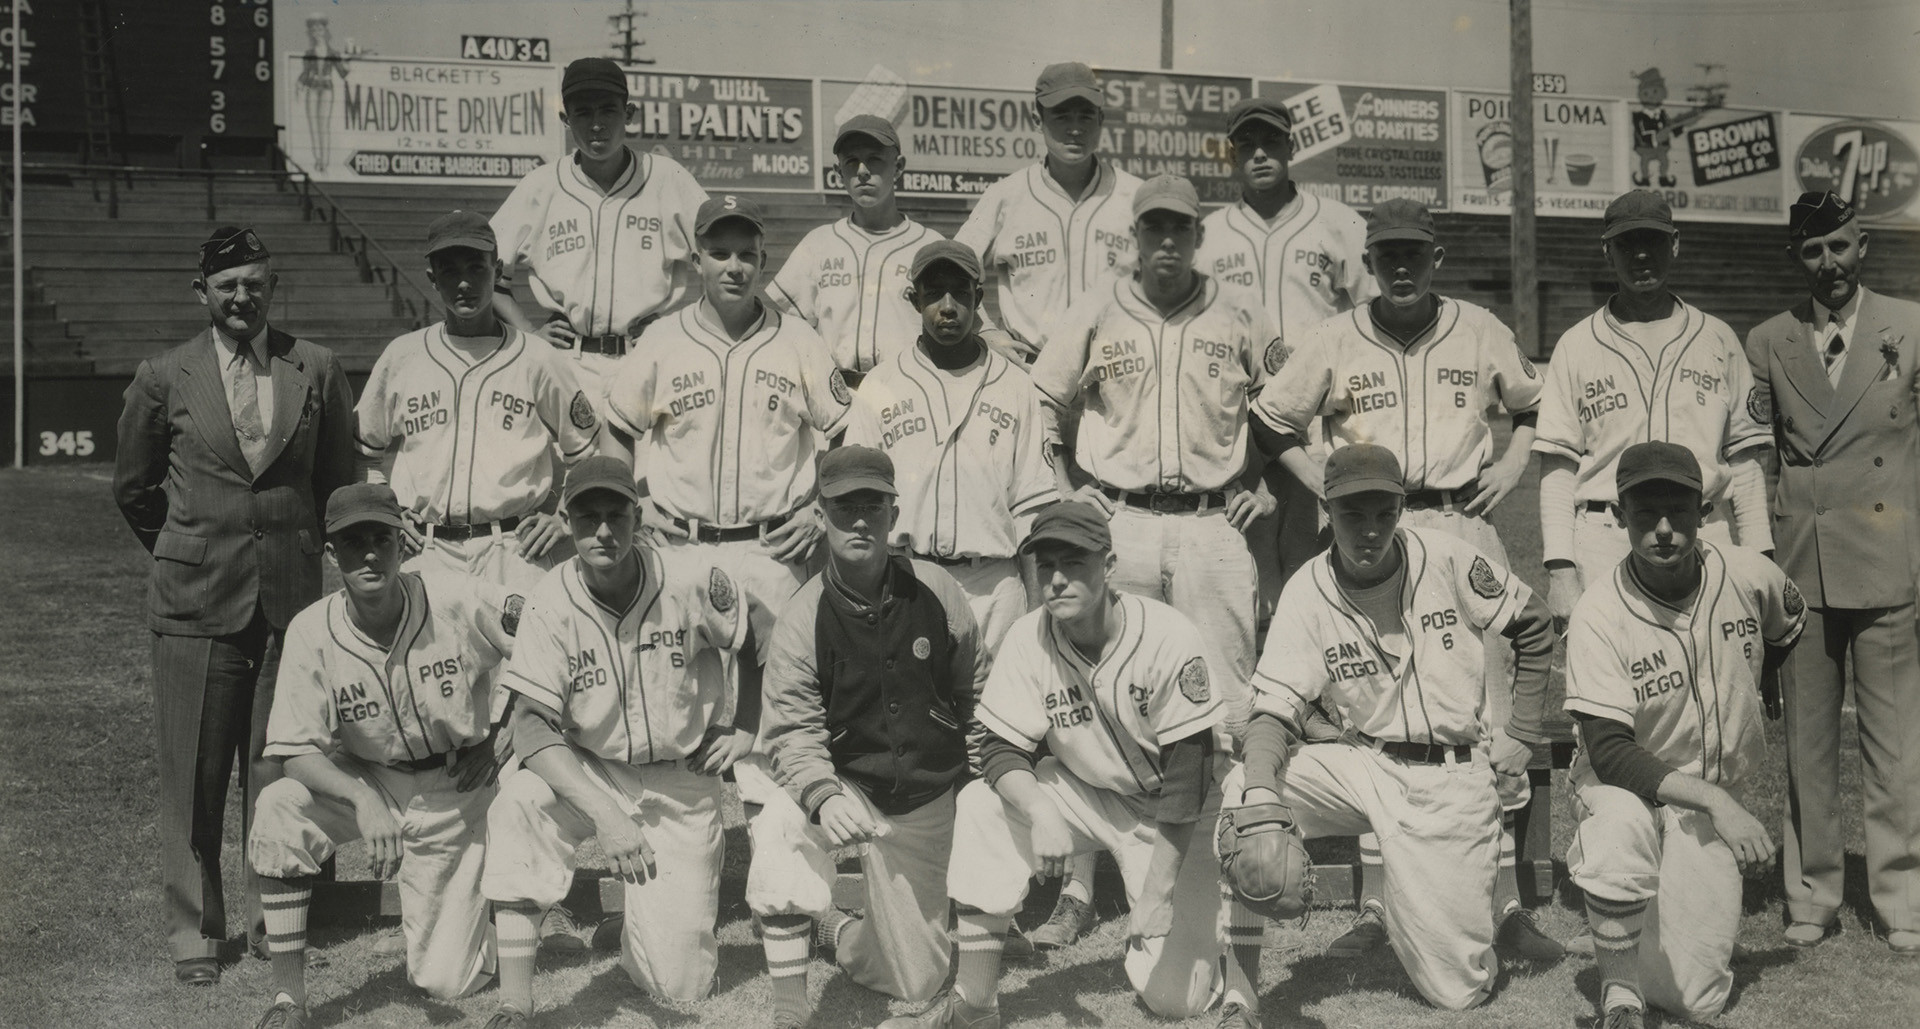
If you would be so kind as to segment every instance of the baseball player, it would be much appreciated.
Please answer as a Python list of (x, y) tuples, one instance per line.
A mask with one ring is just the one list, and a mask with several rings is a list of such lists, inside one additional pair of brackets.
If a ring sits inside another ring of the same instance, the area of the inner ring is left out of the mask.
[[(580, 379), (592, 404), (601, 405), (602, 381), (646, 325), (694, 296), (691, 218), (708, 196), (688, 171), (661, 151), (637, 151), (626, 142), (636, 109), (630, 102), (626, 74), (612, 60), (584, 57), (567, 65), (562, 82), (562, 119), (575, 150), (568, 158), (536, 169), (521, 180), (491, 220), (507, 270), (495, 287), (494, 308), (509, 325), (542, 337), (576, 357)], [(546, 312), (544, 324), (534, 326), (511, 295), (511, 275), (524, 264), (538, 305)]]
[[(1473, 1007), (1489, 998), (1497, 974), (1492, 897), (1499, 854), (1500, 805), (1494, 772), (1521, 773), (1530, 757), (1528, 741), (1540, 738), (1551, 636), (1547, 611), (1516, 576), (1452, 533), (1399, 525), (1407, 494), (1398, 461), (1387, 447), (1355, 442), (1335, 449), (1325, 466), (1324, 489), (1334, 545), (1288, 583), (1275, 617), (1291, 631), (1269, 635), (1254, 678), (1256, 715), (1247, 736), (1244, 765), (1231, 774), (1223, 790), (1230, 802), (1286, 804), (1306, 838), (1378, 831), (1388, 897), (1383, 916), (1390, 942), (1415, 986), (1435, 1006), (1455, 1010)], [(1492, 634), (1512, 639), (1519, 658), (1508, 721), (1485, 746), (1485, 639)], [(1344, 739), (1291, 749), (1315, 703), (1352, 734)], [(1259, 934), (1237, 949), (1252, 976), (1257, 972)]]
[[(749, 889), (748, 902), (761, 922), (763, 944), (773, 985), (775, 1027), (803, 1026), (810, 1016), (806, 973), (816, 918), (819, 941), (854, 982), (898, 998), (923, 1003), (937, 991), (949, 972), (948, 901), (942, 886), (953, 834), (954, 788), (968, 766), (967, 728), (986, 669), (986, 655), (964, 593), (935, 565), (890, 553), (888, 538), (896, 516), (894, 463), (880, 450), (852, 444), (830, 451), (820, 462), (820, 487), (828, 554), (825, 571), (809, 580), (782, 611), (771, 644), (766, 681), (767, 733), (785, 796), (767, 801), (792, 808), (792, 818), (756, 821), (803, 828), (788, 840), (757, 839), (754, 865), (785, 862), (786, 895), (764, 898)], [(830, 849), (859, 847), (865, 894), (864, 912), (857, 916), (833, 908), (836, 867)]]
[(899, 472), (900, 510), (892, 540), (915, 556), (945, 567), (967, 593), (988, 656), (1028, 605), (1015, 550), (1036, 511), (1059, 497), (1048, 457), (1040, 405), (1025, 368), (986, 347), (979, 338), (977, 315), (984, 301), (983, 270), (976, 256), (965, 244), (942, 240), (928, 244), (913, 258), (910, 300), (923, 316), (914, 346), (876, 368), (855, 396), (847, 419), (846, 442), (876, 447), (888, 454)]
[(535, 337), (501, 322), (491, 301), (499, 267), (493, 230), (480, 215), (458, 210), (436, 219), (428, 229), (428, 275), (448, 311), (444, 321), (396, 338), (383, 350), (358, 401), (356, 438), (366, 479), (391, 482), (410, 516), (402, 544), (421, 561), (526, 591), (554, 564), (554, 546), (566, 536), (554, 489), (553, 452), (569, 465), (594, 452), (602, 425), (589, 398), (578, 384), (574, 364)]
[(1806, 604), (1790, 579), (1758, 553), (1704, 542), (1697, 536), (1705, 515), (1702, 466), (1689, 446), (1647, 441), (1627, 448), (1617, 460), (1615, 513), (1631, 539), (1631, 551), (1610, 576), (1582, 594), (1569, 625), (1565, 707), (1578, 721), (1582, 745), (1570, 772), (1582, 817), (1566, 858), (1574, 881), (1584, 890), (1600, 977), (1604, 1029), (1639, 1029), (1648, 1002), (1687, 1020), (1709, 1020), (1722, 1011), (1734, 982), (1730, 964), (1742, 911), (1742, 873), (1755, 874), (1771, 866), (1776, 844), (1742, 801), (1743, 787), (1766, 759), (1759, 683), (1764, 669), (1778, 669), (1806, 623)]
[(1658, 192), (1634, 189), (1613, 200), (1605, 214), (1601, 245), (1619, 286), (1607, 305), (1562, 334), (1549, 365), (1533, 449), (1542, 454), (1540, 505), (1544, 561), (1549, 571), (1549, 607), (1562, 627), (1576, 598), (1592, 583), (1610, 575), (1630, 546), (1608, 509), (1615, 500), (1613, 467), (1627, 446), (1652, 439), (1681, 443), (1694, 452), (1705, 471), (1705, 492), (1711, 511), (1700, 529), (1707, 540), (1772, 551), (1763, 475), (1757, 455), (1772, 443), (1770, 428), (1754, 411), (1751, 373), (1740, 341), (1723, 321), (1687, 304), (1666, 288), (1669, 271), (1680, 248), (1669, 202)]
[[(1213, 736), (1225, 710), (1213, 691), (1200, 634), (1186, 617), (1160, 602), (1110, 587), (1115, 559), (1108, 515), (1094, 505), (1069, 500), (1043, 509), (1021, 547), (1036, 558), (1045, 606), (1020, 618), (1004, 642), (974, 713), (986, 731), (981, 748), (984, 777), (963, 787), (957, 801), (947, 892), (957, 906), (958, 967), (952, 993), (918, 1017), (890, 1019), (882, 1029), (998, 1028), (997, 990), (1004, 933), (1035, 875), (1059, 875), (1072, 855), (1109, 850), (1119, 861), (1133, 915), (1124, 959), (1129, 981), (1150, 1011), (1180, 1019), (1202, 1013), (1227, 991), (1232, 1004), (1252, 1005), (1251, 989), (1225, 961), (1218, 929), (1223, 904), (1213, 861), (1189, 852), (1195, 824), (1209, 825), (1218, 800)], [(1051, 754), (1035, 762), (1034, 751), (1044, 743)]]
[[(1510, 330), (1483, 308), (1431, 292), (1432, 275), (1445, 259), (1428, 208), (1412, 200), (1395, 199), (1376, 205), (1367, 216), (1365, 265), (1377, 282), (1378, 296), (1362, 308), (1332, 317), (1295, 337), (1286, 370), (1264, 389), (1254, 405), (1256, 434), (1279, 433), (1264, 445), (1318, 495), (1321, 476), (1304, 449), (1307, 428), (1324, 418), (1331, 446), (1371, 442), (1393, 451), (1403, 470), (1407, 496), (1400, 525), (1451, 533), (1505, 567), (1508, 555), (1487, 516), (1521, 481), (1530, 458), (1542, 380), (1532, 363), (1520, 353)], [(1560, 944), (1540, 932), (1520, 903), (1511, 820), (1514, 811), (1525, 806), (1530, 792), (1524, 775), (1499, 777), (1503, 810), (1502, 859), (1494, 893), (1501, 946), (1534, 960), (1552, 960), (1563, 953)], [(1386, 942), (1378, 839), (1367, 833), (1360, 840), (1363, 881), (1357, 923), (1328, 950), (1336, 957), (1354, 957)], [(1486, 719), (1490, 737), (1507, 723), (1505, 708), (1513, 677), (1513, 654), (1498, 635), (1486, 641)], [(1494, 454), (1492, 417), (1510, 418), (1514, 434), (1504, 453)]]
[[(505, 780), (488, 814), (488, 856), (481, 889), (495, 905), (501, 1004), (486, 1029), (516, 1029), (530, 1024), (536, 931), (544, 908), (558, 902), (570, 887), (579, 846), (594, 837), (616, 873), (627, 882), (624, 910), (647, 914), (622, 923), (622, 965), (637, 986), (663, 1001), (696, 1001), (710, 990), (717, 962), (715, 927), (722, 848), (720, 777), (754, 735), (752, 725), (735, 726), (736, 709), (757, 710), (757, 703), (741, 704), (729, 679), (700, 670), (715, 652), (734, 653), (752, 643), (750, 604), (730, 575), (694, 550), (657, 550), (636, 538), (638, 491), (629, 467), (617, 458), (597, 455), (568, 470), (563, 500), (577, 555), (542, 579), (529, 598), (504, 683), (515, 695), (512, 731), (523, 766)], [(757, 701), (758, 676), (748, 672), (738, 687)]]
[(400, 570), (402, 511), (391, 489), (379, 484), (353, 484), (336, 489), (327, 502), (325, 552), (342, 577), (344, 589), (302, 610), (289, 626), (268, 726), (267, 755), (284, 761), (285, 777), (264, 788), (258, 800), (248, 856), (261, 881), (276, 996), (256, 1029), (302, 1029), (306, 1025), (305, 934), (312, 879), (339, 846), (366, 839), (378, 879), (398, 875), (410, 981), (442, 1000), (469, 994), (491, 978), (496, 955), (480, 887), (486, 810), (499, 765), (511, 751), (502, 730), (504, 710), (490, 701), (490, 672), (510, 653), (522, 599), (495, 585), (433, 569), (422, 574)]
[(1046, 66), (1036, 81), (1035, 98), (1047, 152), (1043, 161), (990, 185), (954, 238), (972, 248), (992, 275), (1002, 329), (985, 332), (983, 339), (1008, 356), (1029, 364), (1045, 342), (1052, 317), (1090, 295), (1098, 295), (1112, 278), (1131, 272), (1135, 254), (1130, 205), (1141, 180), (1098, 156), (1106, 109), (1103, 94), (1090, 68), (1078, 62)]

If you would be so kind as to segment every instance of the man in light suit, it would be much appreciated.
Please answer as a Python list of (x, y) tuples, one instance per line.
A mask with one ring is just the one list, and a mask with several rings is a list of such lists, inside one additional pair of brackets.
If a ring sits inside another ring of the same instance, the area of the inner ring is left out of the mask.
[(1772, 420), (1780, 454), (1773, 508), (1777, 561), (1805, 595), (1808, 625), (1783, 677), (1790, 791), (1783, 858), (1788, 914), (1787, 943), (1809, 949), (1836, 932), (1843, 885), (1843, 841), (1838, 776), (1843, 691), (1849, 670), (1855, 680), (1865, 797), (1867, 868), (1871, 898), (1894, 953), (1920, 957), (1920, 636), (1912, 555), (1920, 552), (1920, 405), (1916, 364), (1920, 357), (1920, 305), (1875, 294), (1858, 284), (1869, 240), (1848, 203), (1833, 194), (1809, 192), (1791, 206), (1789, 252), (1810, 283), (1811, 297), (1754, 329), (1745, 344), (1756, 385), (1748, 404), (1757, 421)]
[[(179, 982), (207, 986), (219, 981), (219, 949), (227, 934), (219, 853), (228, 779), (238, 755), (245, 800), (242, 825), (249, 825), (257, 792), (278, 773), (262, 755), (282, 632), (293, 615), (321, 593), (321, 514), (330, 491), (353, 480), (353, 412), (350, 385), (330, 350), (266, 326), (276, 280), (267, 250), (251, 230), (225, 226), (202, 245), (195, 290), (212, 324), (194, 339), (142, 363), (127, 391), (119, 425), (114, 497), (135, 535), (155, 558), (147, 598), (147, 624), (154, 634), (152, 668), (158, 748), (159, 834), (171, 953)], [(257, 886), (248, 874), (252, 940), (264, 937)]]

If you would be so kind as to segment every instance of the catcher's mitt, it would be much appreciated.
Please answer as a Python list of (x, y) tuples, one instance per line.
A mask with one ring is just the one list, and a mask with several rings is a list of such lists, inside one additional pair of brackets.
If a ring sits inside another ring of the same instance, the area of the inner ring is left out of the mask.
[(1248, 909), (1271, 919), (1300, 918), (1307, 910), (1312, 887), (1311, 862), (1289, 808), (1277, 802), (1222, 808), (1217, 825), (1215, 849), (1220, 863), (1223, 881)]

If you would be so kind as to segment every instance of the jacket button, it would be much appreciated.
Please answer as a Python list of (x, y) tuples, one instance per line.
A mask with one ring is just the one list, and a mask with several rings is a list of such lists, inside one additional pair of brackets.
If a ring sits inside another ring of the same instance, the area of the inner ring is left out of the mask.
[(897, 714), (899, 712), (900, 706), (898, 702), (890, 702), (887, 709), (889, 713)]
[(1884, 512), (1885, 508), (1884, 503), (1876, 503), (1874, 507), (1875, 512)]
[(1789, 432), (1793, 431), (1795, 424), (1793, 417), (1787, 417), (1784, 421), (1784, 428)]
[(906, 745), (900, 745), (895, 747), (895, 756), (904, 756), (907, 750)]
[(1822, 515), (1826, 514), (1828, 509), (1824, 506), (1818, 506), (1816, 509), (1816, 515)]
[(256, 528), (253, 533), (254, 539), (259, 540), (264, 539), (265, 533), (263, 529)]
[(1822, 467), (1824, 463), (1822, 459), (1816, 458), (1813, 462), (1813, 466), (1816, 468)]
[(1875, 457), (1873, 464), (1877, 467), (1883, 466), (1883, 457)]
[(870, 613), (867, 617), (866, 621), (869, 626), (877, 625), (878, 618), (877, 614)]
[(896, 661), (890, 657), (889, 659), (885, 660), (883, 667), (888, 670), (894, 669), (896, 665)]

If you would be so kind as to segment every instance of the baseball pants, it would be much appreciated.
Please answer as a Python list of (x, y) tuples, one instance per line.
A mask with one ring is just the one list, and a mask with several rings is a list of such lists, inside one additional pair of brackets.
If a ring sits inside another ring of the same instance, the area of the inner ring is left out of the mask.
[[(674, 1001), (700, 1000), (712, 990), (718, 954), (715, 932), (723, 841), (720, 807), (721, 779), (689, 771), (682, 760), (636, 766), (601, 759), (568, 743), (596, 786), (639, 823), (653, 853), (658, 875), (641, 884), (625, 884), (621, 964), (635, 984), (657, 998)], [(491, 902), (534, 904), (544, 910), (561, 901), (571, 887), (579, 846), (596, 833), (590, 819), (561, 800), (538, 774), (524, 767), (505, 781), (488, 814), (488, 856), (481, 890)]]
[[(1576, 510), (1574, 518), (1574, 560), (1582, 593), (1596, 583), (1607, 581), (1621, 561), (1631, 553), (1631, 542), (1611, 511), (1590, 511), (1583, 505)], [(1700, 538), (1718, 546), (1733, 546), (1732, 525), (1722, 500), (1700, 525)]]
[[(885, 828), (885, 835), (859, 846), (865, 888), (864, 916), (841, 930), (834, 957), (854, 983), (906, 1001), (925, 1001), (938, 992), (950, 971), (949, 901), (942, 887), (953, 840), (955, 801), (952, 791), (908, 813), (882, 815), (858, 788), (843, 784), (844, 795), (863, 807), (868, 817)], [(833, 909), (833, 886), (838, 873), (825, 832), (811, 822), (789, 794), (772, 783), (761, 766), (742, 761), (735, 768), (744, 803), (782, 810), (757, 812), (748, 819), (754, 851), (745, 898), (756, 916), (801, 915), (817, 918)]]
[(590, 400), (601, 422), (605, 423), (610, 415), (606, 395), (607, 384), (613, 376), (621, 357), (607, 354), (581, 352), (576, 347), (563, 352), (575, 362), (574, 369), (578, 386)]
[(974, 558), (970, 563), (941, 566), (957, 581), (970, 602), (970, 609), (979, 628), (981, 645), (989, 656), (995, 654), (1013, 622), (1028, 611), (1026, 587), (1021, 577), (1019, 563), (1013, 558), (983, 558)]
[[(1216, 820), (1220, 794), (1211, 793), (1182, 865), (1172, 899), (1173, 923), (1169, 936), (1127, 941), (1124, 966), (1134, 990), (1151, 1011), (1164, 1018), (1188, 1018), (1202, 1013), (1218, 1001), (1223, 992), (1225, 900), (1219, 884), (1218, 869), (1205, 838)], [(953, 850), (946, 874), (948, 895), (956, 902), (995, 916), (1013, 917), (1020, 909), (1039, 866), (1031, 848), (1031, 824), (981, 779), (962, 788), (956, 803)], [(1110, 851), (1119, 866), (1130, 906), (1141, 898), (1157, 832), (1153, 819), (1155, 796), (1125, 796), (1080, 782), (1054, 757), (1039, 760), (1033, 772), (1040, 788), (1060, 812), (1072, 835), (1075, 854)]]
[(429, 567), (471, 576), (506, 587), (510, 591), (524, 595), (551, 569), (574, 555), (572, 541), (563, 538), (541, 559), (526, 559), (518, 554), (518, 537), (513, 533), (495, 533), (462, 540), (428, 539), (421, 552), (405, 562), (405, 570), (416, 571)]
[[(1492, 893), (1500, 854), (1500, 801), (1483, 750), (1465, 763), (1425, 764), (1395, 759), (1364, 745), (1334, 742), (1298, 747), (1288, 762), (1280, 792), (1305, 837), (1352, 836), (1370, 831), (1378, 835), (1384, 876), (1385, 923), (1390, 943), (1415, 986), (1430, 1003), (1446, 1010), (1465, 1010), (1488, 1000), (1500, 965), (1493, 949)], [(1226, 797), (1238, 798), (1243, 788), (1242, 770), (1236, 767), (1222, 786)]]
[(1580, 822), (1566, 856), (1572, 880), (1591, 896), (1619, 902), (1647, 901), (1644, 929), (1639, 939), (1640, 987), (1647, 1003), (1696, 1020), (1712, 1018), (1723, 1009), (1734, 983), (1730, 963), (1741, 914), (1742, 879), (1731, 851), (1720, 838), (1707, 814), (1669, 806), (1656, 808), (1626, 790), (1601, 784), (1584, 764), (1572, 773)]
[[(334, 762), (344, 773), (374, 788), (402, 828), (404, 849), (398, 877), (409, 980), (435, 997), (447, 1000), (469, 994), (486, 983), (495, 969), (495, 941), (481, 887), (487, 810), (495, 795), (491, 787), (459, 793), (456, 778), (440, 770), (412, 772), (335, 757)], [(307, 786), (291, 778), (281, 778), (261, 791), (249, 847), (249, 858), (256, 874), (278, 878), (312, 876), (342, 845), (361, 838), (353, 806), (342, 801), (313, 795)]]

